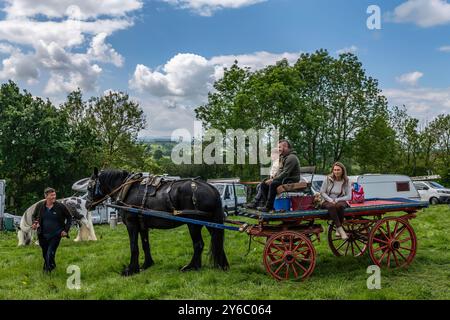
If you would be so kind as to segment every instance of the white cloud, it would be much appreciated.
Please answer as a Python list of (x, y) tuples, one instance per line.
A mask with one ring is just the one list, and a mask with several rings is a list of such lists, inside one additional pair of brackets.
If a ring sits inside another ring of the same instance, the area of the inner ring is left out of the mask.
[(141, 9), (143, 4), (141, 0), (104, 0), (100, 1), (84, 0), (79, 0), (75, 1), (71, 0), (6, 0), (6, 5), (4, 9), (9, 18), (32, 17), (38, 15), (43, 15), (52, 18), (58, 18), (70, 16), (80, 19), (96, 18), (101, 15), (114, 16), (123, 16), (135, 10)]
[(398, 77), (396, 77), (397, 82), (408, 85), (413, 86), (417, 85), (418, 81), (422, 78), (424, 74), (422, 72), (414, 71), (416, 72), (407, 73), (402, 75)]
[(450, 23), (450, 4), (445, 0), (408, 0), (395, 8), (393, 12), (388, 15), (389, 19), (395, 22), (404, 23), (413, 23), (421, 27), (431, 27)]
[[(6, 12), (6, 19), (0, 22), (0, 53), (11, 55), (2, 61), (0, 69), (0, 79), (24, 80), (28, 82), (38, 82), (42, 76), (48, 76), (48, 82), (45, 88), (45, 92), (51, 94), (65, 93), (77, 88), (90, 91), (96, 89), (96, 83), (103, 69), (97, 63), (112, 64), (117, 67), (123, 66), (123, 57), (105, 40), (115, 32), (128, 28), (133, 25), (133, 20), (129, 17), (129, 13), (142, 7), (142, 0), (104, 0), (100, 2), (84, 0), (73, 1), (65, 0), (43, 0), (38, 2), (30, 0), (8, 0), (3, 10)], [(25, 55), (19, 48), (24, 48)]]
[(193, 109), (180, 105), (176, 104), (171, 101), (160, 99), (137, 98), (133, 97), (133, 101), (138, 101), (144, 112), (148, 121), (150, 124), (149, 129), (142, 130), (139, 135), (142, 136), (170, 136), (173, 131), (179, 129), (187, 129), (193, 136), (193, 130), (195, 118), (195, 114)]
[(354, 45), (351, 45), (353, 46), (343, 48), (336, 51), (336, 52), (338, 55), (346, 53), (351, 53), (355, 54), (358, 50), (358, 47)]
[(185, 9), (189, 9), (200, 15), (205, 16), (213, 16), (214, 12), (219, 10), (228, 8), (235, 9), (256, 4), (267, 1), (268, 0), (161, 0), (163, 1), (180, 8)]
[(153, 71), (149, 68), (143, 65), (137, 65), (133, 78), (130, 81), (131, 88), (148, 92), (153, 96), (164, 97), (170, 96), (177, 97), (181, 97), (191, 100), (196, 100), (208, 92), (208, 84), (212, 81), (212, 77), (214, 73), (214, 66), (209, 63), (205, 58), (194, 54), (178, 54), (167, 62), (163, 67), (161, 71)]
[(450, 45), (448, 46), (443, 46), (439, 48), (439, 51), (444, 52), (450, 52)]
[(36, 83), (38, 79), (39, 75), (39, 71), (37, 63), (32, 59), (31, 59), (30, 55), (24, 54), (18, 49), (12, 49), (10, 56), (2, 61), (2, 67), (0, 70), (0, 80), (17, 79), (23, 80), (30, 84)]
[(225, 67), (229, 67), (237, 60), (240, 66), (249, 67), (254, 70), (261, 69), (269, 65), (274, 64), (278, 61), (283, 59), (287, 59), (290, 64), (295, 63), (298, 59), (300, 55), (300, 52), (291, 53), (287, 52), (279, 54), (263, 51), (250, 54), (236, 55), (228, 55), (218, 56), (214, 57), (210, 60), (212, 64), (221, 66)]
[(263, 68), (268, 65), (273, 64), (282, 59), (287, 59), (290, 63), (294, 63), (299, 57), (299, 53), (285, 53), (277, 54), (265, 52), (257, 52), (253, 54), (239, 55), (227, 55), (214, 57), (209, 60), (201, 56), (193, 54), (178, 54), (171, 59), (163, 66), (153, 70), (146, 66), (141, 64), (137, 65), (133, 76), (129, 83), (130, 87), (140, 92), (144, 92), (152, 96), (161, 97), (165, 97), (170, 100), (185, 105), (195, 105), (206, 102), (207, 97), (207, 93), (212, 90), (214, 81), (222, 77), (224, 68), (229, 67), (237, 60), (241, 67), (249, 67), (255, 70)]
[(10, 54), (17, 50), (16, 49), (15, 47), (7, 43), (0, 43), (0, 53), (3, 54)]
[(104, 43), (107, 36), (106, 32), (102, 32), (94, 37), (91, 43), (91, 47), (89, 48), (87, 53), (93, 60), (107, 63), (111, 63), (118, 67), (122, 67), (124, 58), (114, 50), (110, 44)]
[(440, 114), (446, 114), (450, 113), (450, 88), (444, 88), (440, 89), (434, 88), (408, 88), (406, 89), (387, 89), (383, 90), (383, 94), (387, 97), (390, 104), (400, 106), (405, 105), (407, 108), (410, 115), (422, 120), (430, 120)]

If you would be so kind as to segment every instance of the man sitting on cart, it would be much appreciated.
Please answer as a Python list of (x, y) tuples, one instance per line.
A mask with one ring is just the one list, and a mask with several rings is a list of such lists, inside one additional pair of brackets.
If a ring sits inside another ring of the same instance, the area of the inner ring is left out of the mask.
[(265, 206), (256, 208), (260, 211), (267, 212), (273, 211), (275, 199), (277, 195), (277, 188), (282, 185), (292, 183), (296, 183), (300, 181), (300, 163), (296, 153), (292, 148), (292, 144), (287, 140), (281, 140), (279, 143), (278, 148), (280, 156), (278, 171), (273, 178), (267, 180), (261, 184), (261, 190), (267, 200)]

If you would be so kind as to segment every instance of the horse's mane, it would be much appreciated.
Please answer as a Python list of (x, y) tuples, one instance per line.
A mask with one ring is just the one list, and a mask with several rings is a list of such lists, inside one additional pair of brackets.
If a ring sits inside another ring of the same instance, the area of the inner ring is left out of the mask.
[(101, 171), (99, 175), (99, 179), (101, 184), (107, 184), (109, 185), (116, 180), (119, 179), (123, 182), (129, 174), (126, 170), (109, 169), (105, 169)]

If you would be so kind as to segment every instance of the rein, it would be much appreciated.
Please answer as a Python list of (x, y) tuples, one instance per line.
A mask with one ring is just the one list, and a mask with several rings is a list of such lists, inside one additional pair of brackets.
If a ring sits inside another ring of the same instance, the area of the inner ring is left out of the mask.
[(132, 184), (136, 182), (144, 180), (141, 177), (140, 179), (128, 181), (122, 184), (118, 187), (102, 198), (101, 199), (91, 203), (89, 207), (89, 209), (94, 206), (99, 204), (106, 200), (106, 199), (119, 191), (126, 186), (130, 184)]

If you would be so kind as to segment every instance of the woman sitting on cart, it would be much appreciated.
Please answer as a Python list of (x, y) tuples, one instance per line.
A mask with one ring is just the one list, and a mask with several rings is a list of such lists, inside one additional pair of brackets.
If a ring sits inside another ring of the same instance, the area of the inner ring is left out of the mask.
[(347, 201), (351, 201), (352, 191), (352, 187), (347, 176), (346, 168), (342, 163), (336, 162), (332, 167), (330, 175), (326, 178), (321, 187), (320, 194), (325, 201), (322, 205), (323, 208), (328, 210), (328, 214), (333, 221), (336, 227), (336, 236), (340, 237), (344, 240), (348, 238), (346, 233), (342, 226), (344, 219), (344, 211), (348, 206)]

